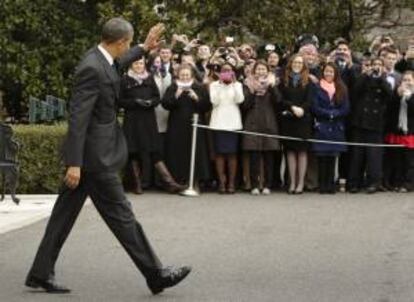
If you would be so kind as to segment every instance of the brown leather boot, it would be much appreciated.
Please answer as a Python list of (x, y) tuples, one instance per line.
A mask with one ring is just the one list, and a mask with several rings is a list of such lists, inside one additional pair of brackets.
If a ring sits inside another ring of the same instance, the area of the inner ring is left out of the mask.
[(138, 195), (143, 194), (143, 191), (141, 185), (140, 173), (140, 169), (138, 161), (134, 160), (131, 161), (132, 169), (132, 182), (133, 186), (131, 191), (136, 194)]
[(165, 184), (166, 184), (166, 188), (168, 192), (173, 193), (178, 193), (185, 190), (187, 187), (183, 185), (178, 184), (175, 180), (171, 174), (163, 161), (160, 161), (155, 164), (156, 171), (157, 170)]

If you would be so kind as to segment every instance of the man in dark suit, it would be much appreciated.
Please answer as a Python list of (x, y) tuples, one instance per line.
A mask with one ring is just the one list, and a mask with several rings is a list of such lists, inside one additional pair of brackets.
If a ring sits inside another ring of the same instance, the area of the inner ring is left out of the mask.
[(159, 44), (158, 40), (164, 30), (163, 24), (159, 24), (151, 29), (143, 45), (128, 49), (133, 37), (133, 29), (130, 23), (121, 18), (113, 18), (104, 25), (100, 44), (88, 51), (77, 67), (70, 105), (69, 126), (63, 156), (67, 171), (61, 188), (35, 259), (26, 280), (26, 286), (33, 288), (41, 288), (50, 293), (67, 293), (71, 290), (57, 284), (54, 280), (54, 267), (60, 251), (76, 220), (85, 200), (89, 196), (103, 219), (146, 279), (149, 288), (153, 294), (158, 294), (166, 288), (176, 285), (188, 275), (191, 267), (171, 268), (164, 268), (152, 249), (140, 224), (136, 221), (130, 202), (126, 199), (120, 179), (117, 173), (126, 164), (127, 154), (126, 142), (116, 117), (120, 86), (119, 70), (126, 67), (139, 58), (147, 51), (157, 48)]

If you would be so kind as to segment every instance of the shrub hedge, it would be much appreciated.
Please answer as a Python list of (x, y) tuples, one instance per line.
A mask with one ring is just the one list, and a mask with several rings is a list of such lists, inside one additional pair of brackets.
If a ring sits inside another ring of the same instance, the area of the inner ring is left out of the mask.
[(63, 176), (64, 168), (61, 162), (60, 150), (67, 128), (66, 122), (54, 125), (21, 125), (13, 126), (14, 134), (13, 138), (20, 144), (20, 149), (18, 155), (18, 159), (20, 167), (19, 185), (17, 191), (20, 194), (48, 194), (57, 193), (61, 181)]

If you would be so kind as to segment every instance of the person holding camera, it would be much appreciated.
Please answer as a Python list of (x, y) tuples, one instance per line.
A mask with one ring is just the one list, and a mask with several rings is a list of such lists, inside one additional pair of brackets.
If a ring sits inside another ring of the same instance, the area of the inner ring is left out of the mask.
[(141, 182), (143, 162), (146, 159), (153, 163), (157, 171), (162, 178), (168, 191), (172, 193), (178, 193), (186, 188), (176, 183), (162, 159), (161, 143), (155, 113), (155, 108), (160, 104), (160, 95), (153, 76), (146, 69), (146, 60), (143, 56), (140, 60), (133, 62), (130, 68), (121, 81), (121, 97), (119, 101), (119, 106), (125, 109), (125, 114), (123, 128), (127, 142), (129, 157), (129, 161), (127, 167), (132, 173), (126, 173), (125, 183), (128, 189), (129, 176), (131, 176), (129, 189), (136, 194), (142, 194)]
[[(312, 112), (315, 119), (314, 126), (314, 138), (321, 140), (336, 141), (345, 141), (345, 118), (349, 111), (349, 105), (347, 89), (342, 81), (338, 70), (335, 63), (330, 62), (326, 64), (322, 69), (322, 78), (316, 87), (313, 99), (312, 108)], [(345, 145), (320, 143), (313, 143), (313, 149), (318, 159), (319, 192), (322, 194), (333, 194), (336, 192), (335, 183), (335, 164), (337, 156), (347, 149)]]
[[(196, 66), (197, 70), (204, 80), (201, 82), (205, 83), (208, 76), (209, 71), (208, 67), (209, 61), (211, 57), (211, 51), (210, 46), (206, 44), (200, 44), (197, 49), (197, 57)], [(197, 40), (199, 44), (200, 43), (201, 43), (201, 40)]]
[[(247, 131), (269, 134), (279, 134), (279, 128), (276, 113), (280, 104), (280, 94), (276, 84), (275, 76), (271, 74), (268, 66), (265, 61), (257, 61), (252, 70), (252, 74), (244, 81), (245, 87), (244, 92), (245, 96), (245, 100), (241, 106), (244, 111), (244, 129)], [(261, 160), (263, 158), (264, 177), (261, 181), (263, 188), (261, 193), (265, 195), (269, 195), (273, 184), (274, 170), (274, 159), (273, 152), (280, 149), (280, 144), (278, 139), (252, 135), (244, 135), (242, 145), (243, 150), (249, 152), (250, 160), (250, 168), (251, 194), (256, 195), (260, 195), (260, 182)]]
[[(392, 95), (392, 89), (385, 77), (383, 60), (379, 58), (374, 58), (371, 62), (372, 67), (370, 73), (361, 75), (356, 81), (354, 87), (354, 92), (357, 97), (354, 100), (351, 113), (351, 123), (352, 127), (351, 134), (351, 138), (352, 142), (379, 144), (383, 143), (383, 136), (387, 106), (391, 99)], [(383, 152), (382, 147), (376, 147), (354, 146), (351, 150), (351, 163), (347, 185), (349, 192), (354, 193), (358, 192), (363, 183), (363, 177), (365, 170), (363, 167), (363, 162), (366, 158), (367, 189), (367, 193), (375, 193), (380, 187), (382, 178), (383, 168), (382, 160)]]
[(251, 59), (256, 59), (257, 57), (257, 55), (255, 51), (251, 45), (244, 43), (238, 49), (238, 55), (242, 61), (243, 60), (245, 62)]
[[(192, 132), (193, 114), (199, 113), (199, 124), (205, 124), (205, 113), (211, 110), (211, 105), (207, 89), (201, 84), (194, 80), (193, 67), (183, 63), (177, 70), (178, 78), (167, 90), (162, 101), (163, 107), (170, 112), (168, 120), (168, 124), (166, 136), (166, 162), (176, 180), (181, 184), (187, 184), (189, 180), (189, 174), (191, 155)], [(207, 146), (206, 134), (203, 129), (198, 129), (195, 172), (197, 181), (208, 180), (210, 176), (210, 165)]]
[(403, 193), (414, 190), (414, 71), (406, 71), (402, 77), (402, 81), (397, 90), (397, 93), (395, 98), (389, 107), (389, 113), (392, 127), (390, 132), (386, 137), (386, 142), (392, 144), (399, 144), (404, 146), (404, 148), (397, 148), (394, 153), (395, 155), (392, 160), (390, 159), (396, 170), (393, 176), (391, 183), (395, 191)]
[[(312, 119), (310, 109), (312, 102), (312, 84), (309, 77), (309, 70), (302, 55), (298, 54), (292, 56), (287, 65), (283, 80), (280, 86), (282, 97), (281, 123), (283, 135), (297, 138), (308, 139), (311, 137), (311, 131)], [(290, 194), (303, 194), (305, 178), (308, 164), (308, 153), (309, 145), (306, 141), (284, 140), (283, 145), (287, 155), (287, 165), (289, 172), (290, 182), (288, 192)]]
[[(242, 130), (242, 124), (241, 115), (239, 106), (244, 100), (243, 88), (241, 83), (237, 81), (233, 65), (226, 63), (221, 66), (221, 68), (218, 81), (211, 83), (209, 87), (210, 95), (210, 99), (213, 106), (210, 121), (210, 126), (216, 130)], [(235, 182), (237, 170), (237, 154), (239, 143), (239, 134), (225, 131), (213, 131), (213, 137), (215, 156), (216, 170), (218, 175), (219, 185), (218, 191), (222, 194), (227, 192), (231, 194), (235, 193)], [(226, 163), (228, 173), (226, 174)]]

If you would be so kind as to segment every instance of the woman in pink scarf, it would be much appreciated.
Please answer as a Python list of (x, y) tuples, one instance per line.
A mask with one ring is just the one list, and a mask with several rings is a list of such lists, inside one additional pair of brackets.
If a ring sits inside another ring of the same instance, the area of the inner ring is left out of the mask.
[[(322, 70), (322, 78), (316, 86), (315, 94), (313, 100), (311, 109), (314, 116), (314, 138), (322, 140), (335, 141), (345, 141), (345, 118), (349, 111), (349, 103), (347, 90), (341, 79), (336, 66), (332, 63), (327, 63)], [(321, 194), (333, 194), (336, 192), (335, 183), (335, 167), (336, 159), (340, 152), (346, 151), (346, 145), (319, 143), (314, 143), (312, 147), (318, 159), (319, 185), (319, 190)]]

